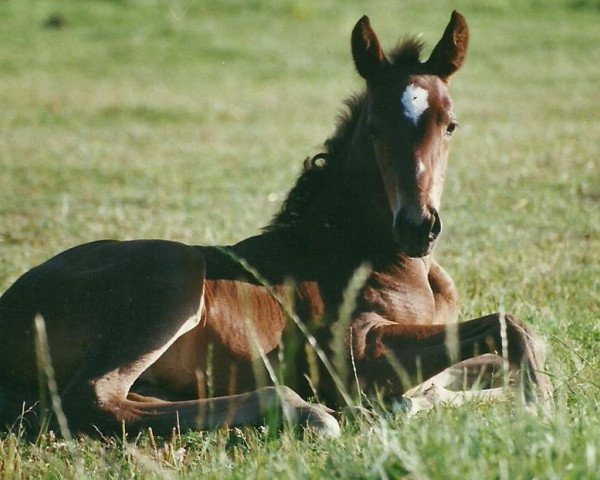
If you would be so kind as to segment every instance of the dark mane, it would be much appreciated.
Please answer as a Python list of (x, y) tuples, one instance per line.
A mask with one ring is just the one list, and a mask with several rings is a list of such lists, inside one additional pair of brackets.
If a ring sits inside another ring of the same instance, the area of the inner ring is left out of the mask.
[[(305, 225), (309, 221), (329, 222), (333, 219), (326, 214), (330, 213), (337, 213), (332, 208), (340, 206), (336, 204), (336, 193), (341, 167), (344, 163), (348, 146), (356, 128), (365, 96), (365, 92), (354, 95), (345, 101), (346, 109), (338, 118), (336, 132), (324, 142), (324, 151), (305, 160), (303, 169), (295, 185), (290, 191), (280, 210), (263, 230), (267, 232), (294, 226)], [(417, 71), (421, 65), (420, 57), (423, 46), (422, 40), (411, 37), (405, 39), (395, 48), (390, 52), (388, 57), (393, 67)], [(318, 213), (317, 218), (311, 217)]]
[(264, 230), (268, 232), (305, 223), (308, 212), (315, 213), (315, 207), (318, 202), (322, 208), (318, 209), (324, 214), (328, 209), (325, 204), (333, 206), (337, 182), (346, 156), (347, 149), (357, 124), (364, 98), (364, 93), (353, 95), (345, 101), (346, 109), (338, 118), (337, 128), (334, 134), (324, 142), (324, 150), (316, 155), (305, 159), (303, 169), (293, 188), (289, 192), (279, 211)]

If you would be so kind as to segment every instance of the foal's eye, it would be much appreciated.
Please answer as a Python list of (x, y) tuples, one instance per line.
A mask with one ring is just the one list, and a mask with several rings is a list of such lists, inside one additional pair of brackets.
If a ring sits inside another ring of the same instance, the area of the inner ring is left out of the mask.
[(446, 129), (446, 134), (451, 136), (454, 132), (456, 129), (458, 125), (456, 122), (452, 122), (450, 123), (449, 123)]

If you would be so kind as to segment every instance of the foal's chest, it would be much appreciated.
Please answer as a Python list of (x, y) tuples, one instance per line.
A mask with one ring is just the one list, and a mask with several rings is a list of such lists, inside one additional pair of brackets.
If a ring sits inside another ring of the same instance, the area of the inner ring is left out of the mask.
[(362, 293), (359, 304), (360, 313), (372, 312), (390, 321), (401, 324), (433, 324), (435, 313), (435, 302), (433, 292), (428, 279), (428, 265), (421, 259), (401, 259), (403, 260), (382, 271), (372, 273)]

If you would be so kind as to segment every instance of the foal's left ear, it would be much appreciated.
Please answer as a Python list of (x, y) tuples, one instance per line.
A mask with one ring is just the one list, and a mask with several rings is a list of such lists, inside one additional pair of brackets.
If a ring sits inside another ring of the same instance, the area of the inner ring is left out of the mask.
[(352, 32), (351, 40), (352, 52), (355, 65), (358, 72), (363, 78), (369, 82), (376, 81), (389, 63), (381, 47), (377, 36), (371, 27), (368, 16), (363, 16), (357, 23)]
[(450, 21), (446, 28), (442, 37), (432, 52), (426, 63), (427, 68), (431, 73), (440, 77), (444, 82), (448, 82), (449, 78), (461, 67), (465, 59), (468, 43), (468, 27), (463, 15), (453, 10)]

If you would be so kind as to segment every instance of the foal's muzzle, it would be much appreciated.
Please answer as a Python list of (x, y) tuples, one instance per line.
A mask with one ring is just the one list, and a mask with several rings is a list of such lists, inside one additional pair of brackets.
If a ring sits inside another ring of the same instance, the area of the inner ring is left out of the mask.
[(441, 231), (442, 226), (439, 214), (435, 208), (429, 208), (427, 214), (418, 219), (410, 216), (402, 208), (395, 217), (393, 228), (394, 236), (402, 252), (411, 257), (421, 257), (430, 254)]

